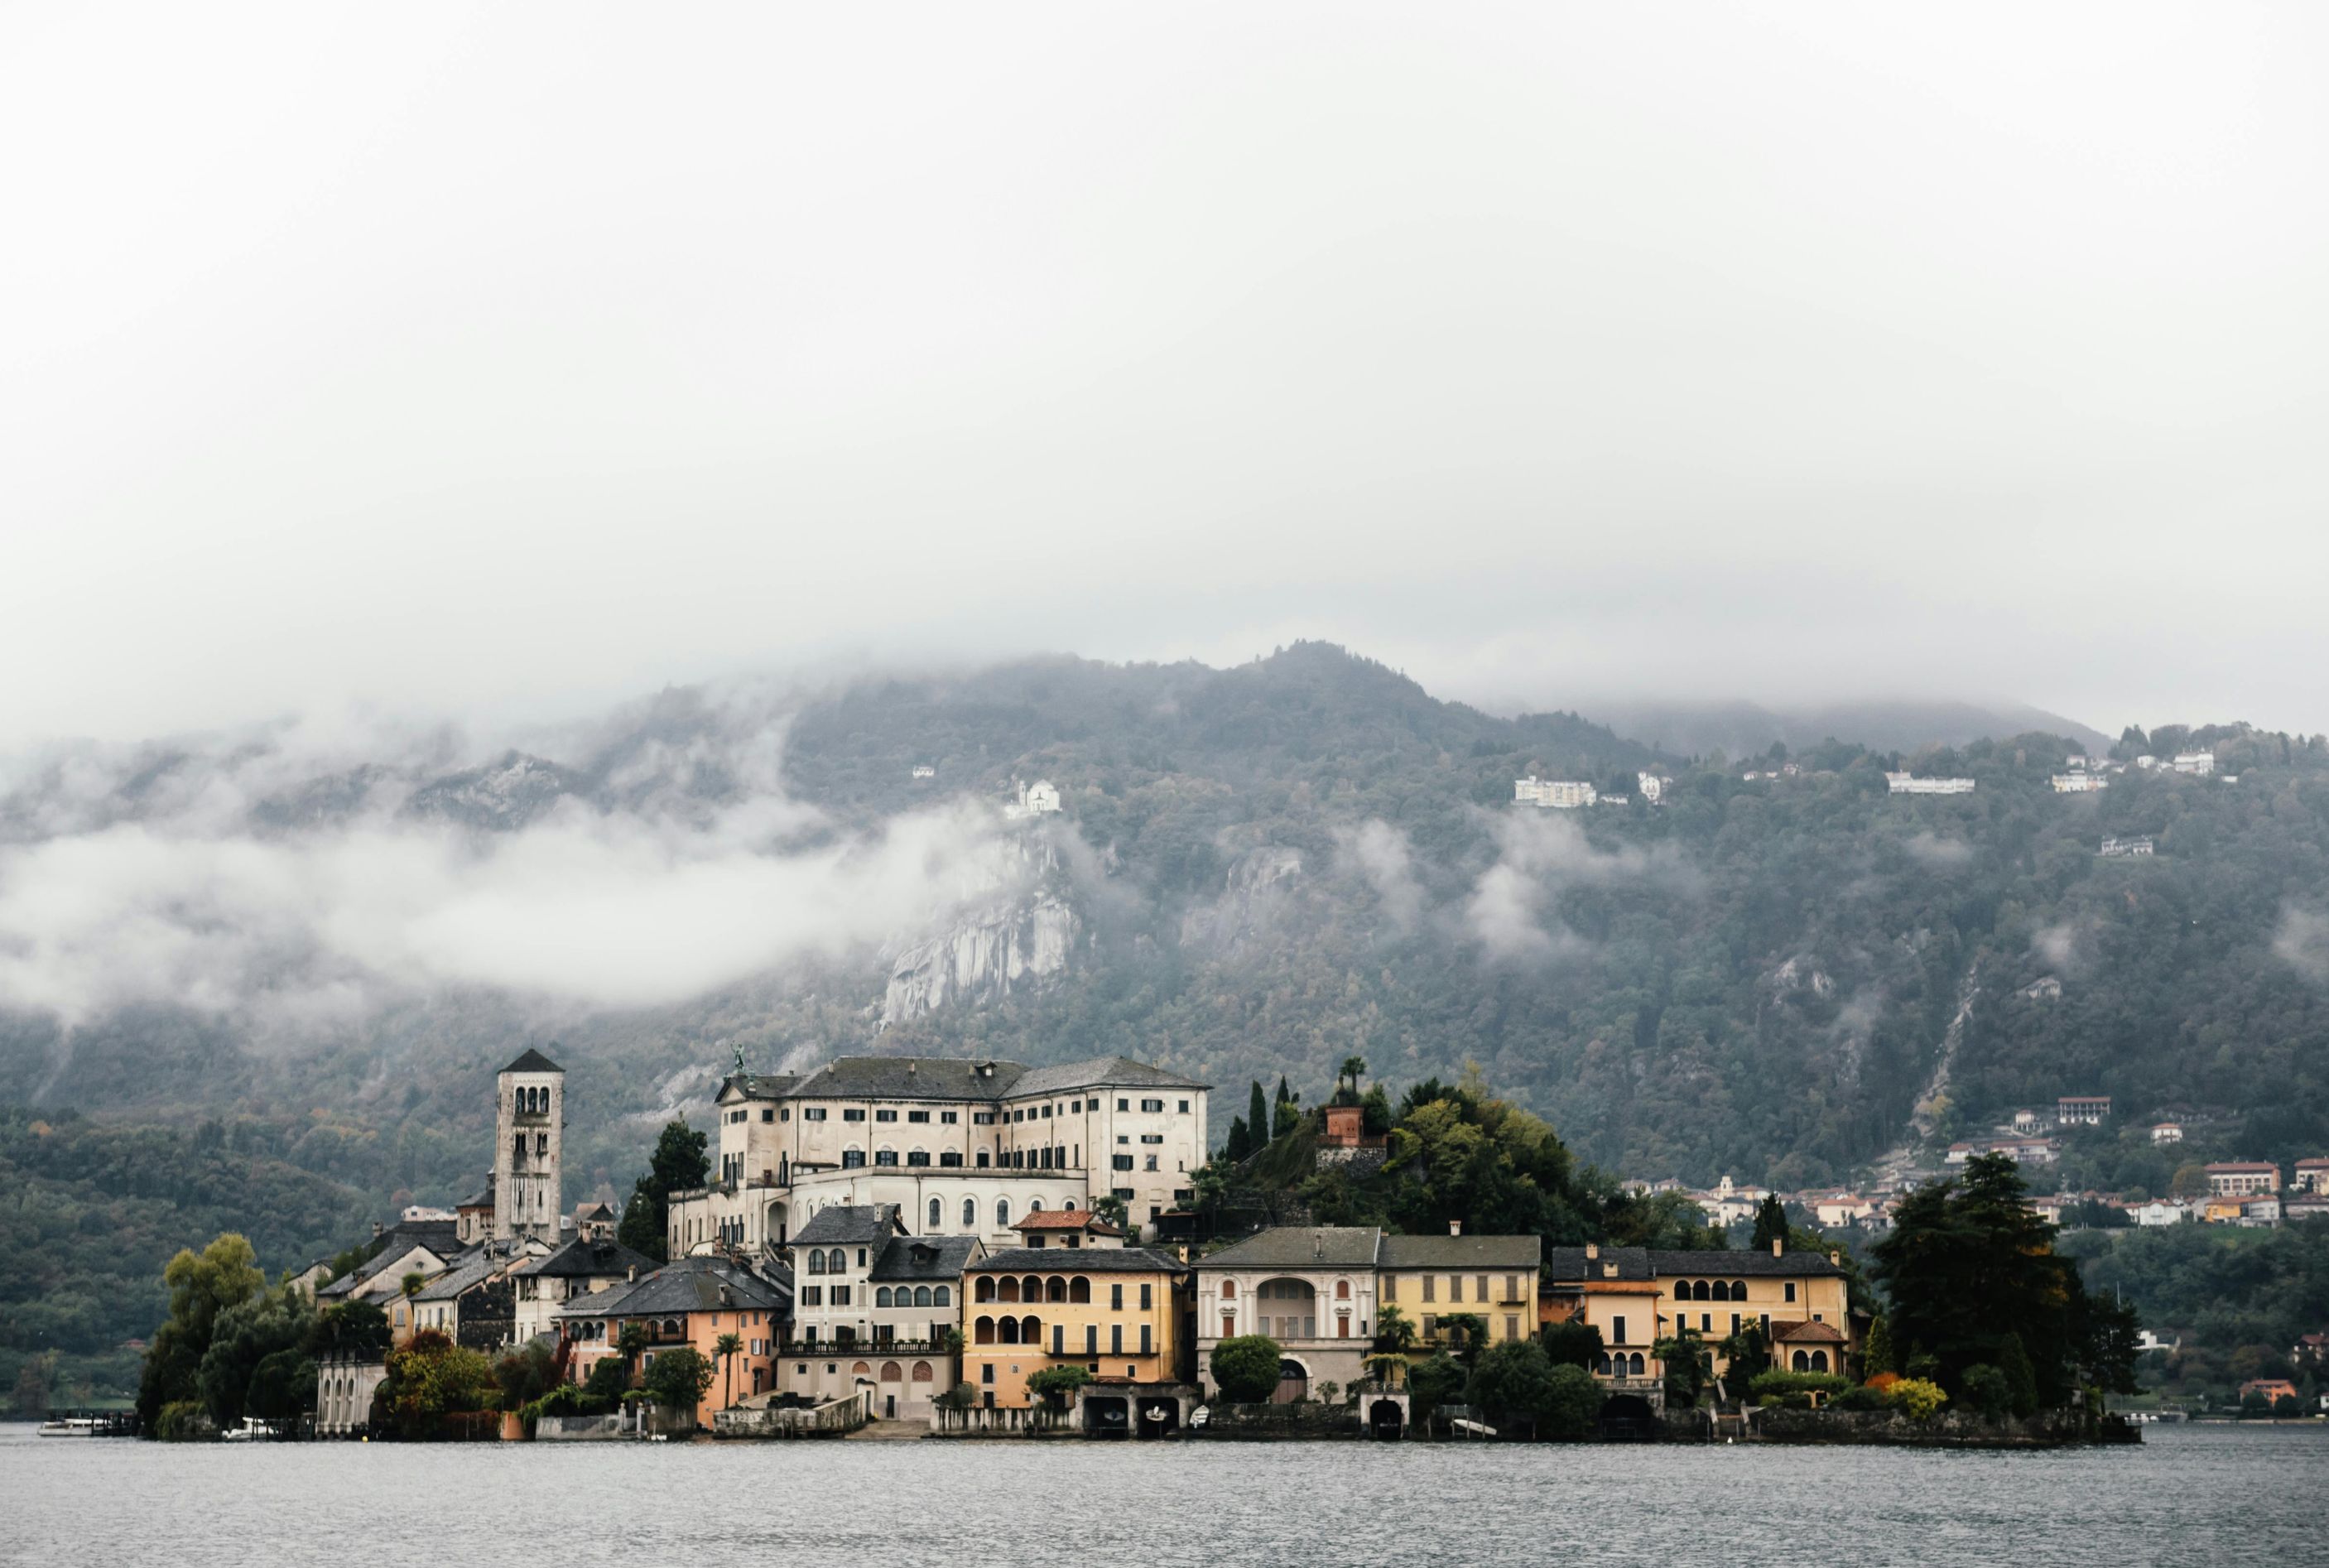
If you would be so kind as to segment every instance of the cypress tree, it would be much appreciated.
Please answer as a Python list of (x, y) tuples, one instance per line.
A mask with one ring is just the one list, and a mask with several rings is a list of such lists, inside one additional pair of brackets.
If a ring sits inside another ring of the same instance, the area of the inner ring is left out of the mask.
[(1224, 1148), (1224, 1157), (1232, 1161), (1243, 1161), (1251, 1152), (1251, 1141), (1244, 1117), (1233, 1117)]
[(1270, 1123), (1268, 1105), (1262, 1087), (1256, 1080), (1251, 1085), (1249, 1110), (1246, 1119), (1249, 1135), (1257, 1145), (1268, 1142)]
[(1784, 1242), (1788, 1238), (1789, 1231), (1782, 1202), (1775, 1193), (1767, 1196), (1758, 1210), (1754, 1223), (1751, 1245), (1756, 1251), (1768, 1251), (1774, 1241)]

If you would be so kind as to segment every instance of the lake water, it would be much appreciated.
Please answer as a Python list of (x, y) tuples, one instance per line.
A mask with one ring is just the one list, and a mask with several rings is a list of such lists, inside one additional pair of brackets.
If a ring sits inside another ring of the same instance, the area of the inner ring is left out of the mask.
[(2329, 1562), (2320, 1496), (2329, 1478), (2329, 1428), (2153, 1427), (2145, 1447), (2040, 1453), (1978, 1453), (1761, 1447), (835, 1441), (712, 1445), (281, 1445), (180, 1447), (107, 1440), (41, 1440), (14, 1426), (0, 1435), (0, 1561), (58, 1564), (340, 1563), (456, 1568), (486, 1562), (656, 1568), (674, 1563), (971, 1564), (1004, 1561), (1080, 1565), (1526, 1563), (1880, 1564), (2307, 1564)]

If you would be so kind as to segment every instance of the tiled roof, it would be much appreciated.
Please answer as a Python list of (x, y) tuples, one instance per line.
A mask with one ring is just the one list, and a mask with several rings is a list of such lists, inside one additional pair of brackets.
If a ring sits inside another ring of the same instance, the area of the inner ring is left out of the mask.
[(719, 1098), (726, 1100), (732, 1090), (739, 1099), (777, 1099), (785, 1097), (801, 1080), (797, 1074), (760, 1074), (740, 1073), (728, 1075), (722, 1082)]
[(788, 1240), (791, 1246), (871, 1245), (880, 1243), (903, 1232), (897, 1204), (832, 1205), (820, 1210)]
[(1075, 1090), (1098, 1087), (1147, 1089), (1154, 1088), (1202, 1090), (1210, 1085), (1119, 1055), (1055, 1066), (1026, 1070), (1009, 1092), (1013, 1098), (1071, 1091)]
[(2277, 1167), (2268, 1162), (2217, 1162), (2206, 1165), (2204, 1168), (2207, 1173), (2248, 1174), (2277, 1172)]
[(789, 1290), (782, 1284), (724, 1258), (700, 1255), (677, 1260), (637, 1280), (570, 1301), (556, 1310), (559, 1317), (663, 1317), (702, 1311), (748, 1309), (784, 1310), (789, 1307)]
[(1381, 1267), (1395, 1269), (1419, 1268), (1459, 1270), (1472, 1268), (1537, 1270), (1543, 1254), (1542, 1238), (1533, 1235), (1386, 1235), (1382, 1241)]
[(969, 1265), (965, 1272), (1051, 1273), (1125, 1271), (1184, 1273), (1190, 1270), (1173, 1258), (1141, 1248), (1060, 1249), (1008, 1248)]
[(805, 1074), (783, 1095), (794, 1099), (908, 1099), (984, 1101), (1001, 1098), (1026, 1070), (1021, 1063), (920, 1057), (840, 1057)]
[(1100, 1218), (1091, 1210), (1062, 1209), (1059, 1210), (1041, 1210), (1031, 1213), (1011, 1228), (1017, 1231), (1089, 1231), (1099, 1233), (1121, 1235), (1125, 1233), (1119, 1228)]
[(1843, 1343), (1843, 1335), (1833, 1326), (1822, 1321), (1798, 1320), (1787, 1322), (1777, 1322), (1772, 1325), (1771, 1337), (1775, 1342), (1785, 1343), (1816, 1342)]
[(961, 1276), (981, 1244), (976, 1237), (947, 1236), (929, 1238), (896, 1237), (887, 1243), (874, 1261), (868, 1278), (881, 1282), (954, 1280)]
[[(1643, 1248), (1602, 1246), (1598, 1257), (1589, 1260), (1583, 1247), (1559, 1247), (1546, 1250), (1542, 1269), (1548, 1279), (1556, 1281), (1597, 1280), (1607, 1279), (1640, 1281), (1652, 1279), (1648, 1252)], [(1610, 1265), (1615, 1265), (1615, 1273), (1608, 1271)]]
[(490, 1255), (484, 1248), (437, 1276), (416, 1293), (415, 1300), (439, 1301), (456, 1299), (467, 1290), (484, 1282), (497, 1270), (508, 1264), (507, 1257)]
[(1385, 1238), (1380, 1227), (1286, 1227), (1268, 1228), (1224, 1250), (1200, 1259), (1198, 1266), (1205, 1270), (1302, 1269), (1372, 1269), (1377, 1265)]
[(1647, 1255), (1650, 1269), (1659, 1277), (1690, 1276), (1772, 1277), (1842, 1277), (1845, 1271), (1823, 1252), (1794, 1250), (1774, 1257), (1768, 1249), (1732, 1251), (1724, 1250), (1650, 1251)]
[(525, 1260), (512, 1270), (513, 1275), (561, 1278), (607, 1278), (626, 1276), (634, 1267), (644, 1274), (656, 1267), (651, 1260), (614, 1242), (592, 1242), (578, 1238), (569, 1242), (547, 1256)]
[(563, 1070), (537, 1049), (529, 1047), (523, 1053), (503, 1069), (502, 1072), (540, 1072), (562, 1073)]

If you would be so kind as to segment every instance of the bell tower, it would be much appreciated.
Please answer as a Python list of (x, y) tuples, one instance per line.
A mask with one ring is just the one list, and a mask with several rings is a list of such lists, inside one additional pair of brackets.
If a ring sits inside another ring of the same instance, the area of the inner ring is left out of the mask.
[(563, 1070), (537, 1049), (530, 1048), (498, 1073), (493, 1229), (495, 1241), (531, 1237), (558, 1245), (562, 1200)]

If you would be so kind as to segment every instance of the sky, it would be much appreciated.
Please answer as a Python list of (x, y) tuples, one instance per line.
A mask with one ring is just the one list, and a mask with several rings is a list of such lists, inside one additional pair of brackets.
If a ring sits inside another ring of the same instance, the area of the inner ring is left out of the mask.
[(1638, 696), (1792, 703), (1890, 694), (2026, 700), (2097, 725), (2226, 720), (2329, 730), (2329, 13), (2316, 5), (1167, 5), (0, 7), (0, 748), (70, 735), (122, 740), (343, 709), (552, 720), (676, 682), (1047, 652), (1233, 663), (1303, 636), (1340, 640), (1458, 698), (1538, 709)]

